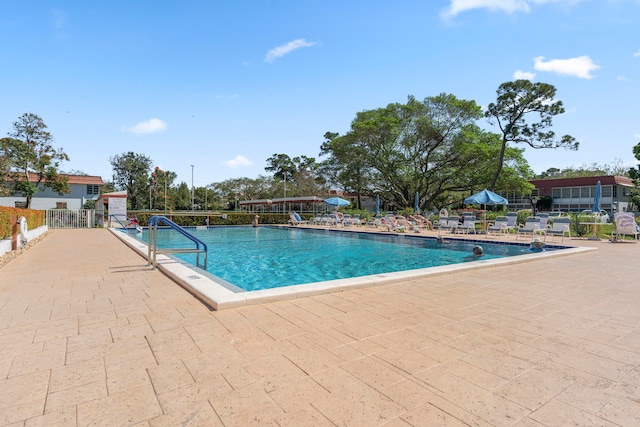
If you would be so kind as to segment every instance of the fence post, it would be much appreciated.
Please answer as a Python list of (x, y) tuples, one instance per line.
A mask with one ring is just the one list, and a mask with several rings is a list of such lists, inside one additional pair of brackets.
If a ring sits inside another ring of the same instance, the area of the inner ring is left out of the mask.
[(18, 224), (18, 219), (17, 214), (12, 214), (11, 217), (12, 231), (11, 246), (11, 250), (14, 251), (18, 249), (18, 246), (17, 241), (18, 243), (17, 237), (19, 225)]

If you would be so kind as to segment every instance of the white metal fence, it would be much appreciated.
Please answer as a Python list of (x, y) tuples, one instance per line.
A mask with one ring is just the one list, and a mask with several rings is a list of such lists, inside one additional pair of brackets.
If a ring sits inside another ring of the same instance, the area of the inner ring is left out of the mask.
[(46, 223), (49, 228), (92, 228), (96, 226), (96, 219), (95, 210), (83, 209), (79, 209), (75, 210), (71, 209), (52, 209), (46, 211)]

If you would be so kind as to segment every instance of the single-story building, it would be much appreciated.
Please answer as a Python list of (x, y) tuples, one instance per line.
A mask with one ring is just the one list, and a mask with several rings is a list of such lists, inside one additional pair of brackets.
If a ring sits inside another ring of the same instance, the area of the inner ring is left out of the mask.
[(601, 182), (601, 196), (600, 207), (610, 213), (629, 211), (630, 204), (629, 200), (630, 192), (634, 185), (632, 180), (627, 177), (610, 175), (612, 176), (598, 176), (533, 180), (528, 181), (536, 187), (532, 192), (531, 196), (512, 193), (501, 193), (502, 196), (507, 198), (509, 202), (508, 210), (531, 209), (532, 205), (531, 197), (551, 197), (551, 211), (563, 211), (578, 212), (592, 208), (597, 181)]
[[(49, 188), (45, 188), (43, 183), (38, 184), (38, 189), (32, 197), (31, 208), (40, 210), (55, 209), (82, 209), (86, 202), (92, 200), (97, 200), (101, 192), (102, 187), (104, 183), (101, 177), (97, 176), (81, 175), (61, 175), (67, 177), (71, 192), (61, 195)], [(18, 196), (9, 196), (7, 197), (0, 197), (0, 206), (21, 207), (26, 207), (26, 197)], [(30, 173), (29, 178), (30, 182), (37, 182), (38, 178), (36, 174)]]

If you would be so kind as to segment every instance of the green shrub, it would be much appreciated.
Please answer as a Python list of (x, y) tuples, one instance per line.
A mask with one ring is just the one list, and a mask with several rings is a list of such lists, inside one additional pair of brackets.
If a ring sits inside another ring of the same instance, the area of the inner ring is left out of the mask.
[(10, 238), (12, 234), (12, 225), (11, 218), (14, 213), (18, 219), (23, 216), (26, 218), (29, 231), (30, 230), (45, 225), (46, 221), (45, 211), (41, 210), (26, 209), (7, 207), (0, 207), (0, 239)]

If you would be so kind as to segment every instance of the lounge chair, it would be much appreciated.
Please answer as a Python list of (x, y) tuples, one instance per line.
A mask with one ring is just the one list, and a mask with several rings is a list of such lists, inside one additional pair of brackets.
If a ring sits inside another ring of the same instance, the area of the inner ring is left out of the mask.
[(508, 225), (508, 220), (506, 216), (500, 216), (495, 218), (494, 222), (489, 224), (487, 228), (487, 234), (492, 235), (509, 234)]
[(519, 227), (517, 230), (516, 240), (521, 235), (531, 235), (532, 237), (540, 231), (540, 218), (536, 217), (528, 217), (525, 222), (525, 224)]
[(360, 218), (360, 214), (354, 214), (352, 218), (352, 221), (353, 225), (358, 226), (362, 225), (361, 219)]
[(561, 241), (562, 243), (565, 235), (567, 235), (570, 239), (570, 231), (571, 217), (559, 217), (554, 220), (550, 228), (547, 228), (545, 235), (545, 242), (547, 235), (554, 236), (561, 236)]
[(518, 215), (517, 212), (508, 212), (506, 215), (508, 221), (507, 226), (507, 233), (509, 233), (517, 228), (517, 219)]
[(475, 226), (476, 220), (475, 216), (465, 215), (463, 221), (463, 223), (458, 225), (455, 229), (455, 232), (459, 234), (463, 234), (476, 233)]
[(441, 218), (440, 217), (440, 222), (438, 228), (439, 234), (441, 234), (443, 230), (444, 231), (448, 231), (452, 233), (454, 233), (459, 224), (458, 217), (453, 216), (455, 217)]
[(398, 231), (403, 232), (403, 231), (410, 230), (415, 232), (420, 233), (420, 228), (418, 225), (411, 222), (406, 218), (402, 216), (396, 216), (396, 222), (397, 224), (395, 228), (397, 232)]
[(293, 212), (289, 214), (290, 218), (288, 221), (288, 223), (295, 226), (306, 223), (309, 223), (309, 221), (304, 221), (297, 212)]
[(540, 229), (542, 230), (546, 230), (547, 228), (549, 216), (550, 215), (546, 213), (542, 213), (537, 215), (540, 219)]
[(629, 212), (618, 212), (614, 214), (614, 219), (616, 226), (616, 240), (623, 240), (625, 236), (633, 236), (634, 240), (637, 241), (639, 237), (638, 227), (635, 221), (634, 213)]

